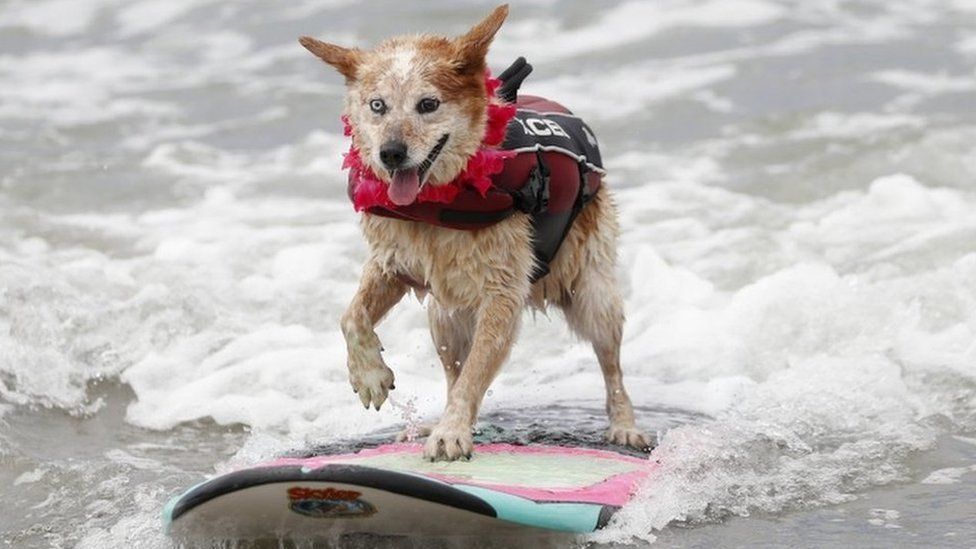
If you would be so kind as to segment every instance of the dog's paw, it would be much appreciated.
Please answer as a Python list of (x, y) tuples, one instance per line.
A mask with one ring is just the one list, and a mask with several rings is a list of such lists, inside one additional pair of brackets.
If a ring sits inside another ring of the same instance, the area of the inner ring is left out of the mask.
[(473, 449), (473, 441), (470, 427), (463, 425), (440, 423), (432, 429), (425, 444), (423, 455), (425, 459), (432, 461), (440, 460), (453, 461), (461, 458), (470, 459)]
[(610, 443), (624, 446), (628, 446), (640, 450), (648, 450), (651, 446), (651, 439), (647, 434), (638, 428), (632, 423), (613, 423), (606, 433), (606, 438)]
[(428, 424), (422, 424), (408, 427), (400, 431), (397, 435), (395, 440), (399, 443), (406, 442), (411, 442), (417, 439), (429, 436), (432, 430), (432, 426)]
[(378, 410), (387, 399), (389, 391), (395, 388), (394, 382), (395, 378), (393, 371), (384, 365), (367, 368), (350, 368), (349, 378), (354, 392), (357, 393), (366, 410), (372, 405)]

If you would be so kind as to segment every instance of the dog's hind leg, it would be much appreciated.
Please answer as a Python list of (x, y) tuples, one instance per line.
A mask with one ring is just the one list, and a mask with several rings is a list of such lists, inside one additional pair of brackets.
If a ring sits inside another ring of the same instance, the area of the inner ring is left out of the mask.
[[(463, 309), (451, 310), (442, 307), (435, 298), (430, 298), (427, 306), (428, 316), (432, 339), (443, 367), (446, 379), (448, 406), (451, 401), (452, 389), (461, 372), (462, 367), (470, 351), (476, 318), (472, 311)], [(399, 443), (415, 437), (427, 437), (433, 429), (431, 425), (423, 424), (403, 431), (396, 437)]]
[(347, 344), (349, 379), (354, 391), (358, 394), (364, 406), (368, 409), (372, 404), (378, 411), (387, 398), (388, 392), (394, 388), (394, 374), (386, 365), (381, 355), (382, 347), (374, 329), (382, 318), (406, 293), (407, 286), (397, 278), (386, 275), (377, 264), (370, 261), (365, 265), (359, 288), (341, 320), (341, 327)]
[(620, 349), (624, 319), (622, 302), (610, 267), (591, 265), (582, 272), (573, 289), (573, 294), (563, 310), (570, 328), (584, 339), (591, 342), (603, 374), (606, 391), (606, 410), (611, 423), (606, 435), (608, 440), (613, 443), (644, 449), (650, 445), (650, 438), (636, 426), (632, 404), (623, 383), (623, 376), (620, 364)]

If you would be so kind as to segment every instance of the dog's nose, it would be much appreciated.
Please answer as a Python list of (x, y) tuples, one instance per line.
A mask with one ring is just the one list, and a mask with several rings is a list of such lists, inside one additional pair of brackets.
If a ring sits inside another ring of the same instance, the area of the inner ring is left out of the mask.
[(388, 141), (382, 145), (379, 152), (381, 161), (387, 169), (394, 170), (398, 168), (403, 164), (407, 157), (407, 145), (401, 141)]

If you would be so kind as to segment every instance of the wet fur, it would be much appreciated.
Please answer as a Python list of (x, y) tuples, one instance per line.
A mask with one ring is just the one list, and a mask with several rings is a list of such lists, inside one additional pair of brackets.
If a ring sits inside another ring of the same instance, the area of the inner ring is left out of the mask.
[[(534, 263), (530, 219), (521, 213), (479, 231), (462, 231), (365, 214), (361, 225), (370, 250), (358, 290), (340, 323), (347, 341), (350, 382), (365, 406), (379, 409), (394, 386), (394, 375), (384, 362), (374, 327), (408, 291), (429, 292), (428, 311), (431, 333), (447, 378), (447, 406), (439, 422), (426, 433), (425, 458), (451, 460), (472, 455), (471, 431), (484, 395), (511, 351), (525, 306), (561, 308), (572, 331), (592, 344), (605, 379), (607, 410), (611, 425), (607, 435), (612, 442), (646, 448), (649, 438), (635, 426), (631, 403), (622, 383), (619, 355), (624, 315), (615, 275), (618, 227), (615, 207), (604, 185), (581, 213), (551, 265), (551, 273), (533, 285), (529, 282)], [(432, 36), (396, 37), (369, 51), (346, 49), (305, 37), (301, 44), (345, 75), (349, 89), (345, 109), (354, 126), (354, 140), (377, 175), (389, 177), (374, 154), (382, 141), (393, 136), (406, 140), (412, 155), (424, 156), (444, 132), (452, 137), (430, 172), (429, 184), (440, 184), (453, 180), (480, 144), (485, 124), (485, 92), (482, 78), (488, 46), (507, 14), (507, 6), (501, 6), (465, 35), (455, 40)], [(437, 118), (422, 118), (409, 110), (424, 94), (436, 94), (443, 103)], [(392, 98), (401, 108), (391, 116), (376, 117), (364, 105), (377, 95)]]

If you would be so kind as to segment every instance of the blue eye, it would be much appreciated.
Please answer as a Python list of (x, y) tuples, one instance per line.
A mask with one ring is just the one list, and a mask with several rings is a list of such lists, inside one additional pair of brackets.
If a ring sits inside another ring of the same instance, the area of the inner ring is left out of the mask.
[(372, 99), (369, 103), (370, 108), (374, 113), (383, 115), (387, 110), (387, 106), (385, 102), (381, 99)]
[(421, 114), (425, 114), (430, 113), (435, 111), (439, 108), (440, 102), (437, 98), (422, 98), (418, 103), (416, 109)]

